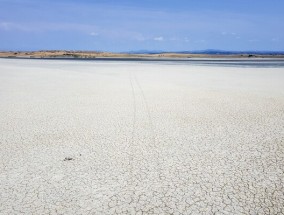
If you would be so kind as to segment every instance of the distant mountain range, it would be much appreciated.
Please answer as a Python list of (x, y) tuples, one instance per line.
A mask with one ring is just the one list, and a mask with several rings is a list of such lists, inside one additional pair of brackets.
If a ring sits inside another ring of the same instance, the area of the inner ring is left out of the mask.
[(122, 53), (129, 54), (155, 54), (168, 53), (187, 54), (200, 54), (219, 55), (237, 55), (241, 54), (268, 55), (284, 55), (284, 51), (230, 51), (211, 49), (205, 49), (207, 50), (188, 51), (174, 51), (168, 52), (170, 51), (154, 50), (141, 50), (125, 52)]

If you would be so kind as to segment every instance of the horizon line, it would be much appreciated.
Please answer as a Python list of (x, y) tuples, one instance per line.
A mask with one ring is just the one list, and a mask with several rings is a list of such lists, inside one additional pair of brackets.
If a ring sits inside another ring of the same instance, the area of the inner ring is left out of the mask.
[(94, 50), (74, 49), (45, 49), (25, 50), (1, 50), (0, 48), (0, 52), (58, 52), (62, 51), (71, 52), (93, 52), (104, 53), (102, 52), (109, 53), (117, 53), (117, 54), (121, 53), (126, 54), (126, 53), (133, 54), (138, 53), (136, 54), (147, 53), (149, 54), (154, 53), (158, 54), (161, 53), (177, 53), (181, 54), (183, 53), (188, 54), (192, 53), (193, 54), (203, 52), (208, 52), (213, 53), (211, 52), (230, 53), (279, 53), (283, 53), (284, 55), (284, 50), (280, 51), (268, 50), (232, 50), (214, 49), (210, 49), (190, 50), (177, 50), (173, 51), (159, 50), (152, 50), (142, 49), (123, 51), (114, 51), (98, 50)]

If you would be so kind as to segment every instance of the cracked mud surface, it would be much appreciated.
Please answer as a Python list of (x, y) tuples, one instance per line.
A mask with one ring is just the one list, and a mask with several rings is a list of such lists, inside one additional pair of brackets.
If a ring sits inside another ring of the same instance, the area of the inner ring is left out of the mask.
[(20, 60), (8, 60), (0, 59), (0, 214), (284, 214), (284, 68), (249, 68), (178, 65), (147, 63)]

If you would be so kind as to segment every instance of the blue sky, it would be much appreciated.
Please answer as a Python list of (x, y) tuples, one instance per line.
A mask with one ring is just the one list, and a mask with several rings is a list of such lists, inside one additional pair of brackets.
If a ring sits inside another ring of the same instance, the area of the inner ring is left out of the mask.
[(88, 50), (111, 51), (153, 50), (174, 51), (213, 49), (246, 51), (247, 50), (259, 50), (284, 51), (284, 0), (278, 0), (159, 0), (79, 0), (0, 0), (0, 50), (56, 50), (60, 49), (75, 50)]

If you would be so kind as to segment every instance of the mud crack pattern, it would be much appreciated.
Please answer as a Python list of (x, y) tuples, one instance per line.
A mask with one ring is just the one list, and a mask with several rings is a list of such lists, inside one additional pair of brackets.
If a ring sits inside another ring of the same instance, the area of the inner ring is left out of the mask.
[(249, 68), (179, 65), (163, 63), (119, 62), (107, 62), (8, 60), (0, 59), (0, 214), (181, 214), (284, 214), (284, 70), (275, 68)]

